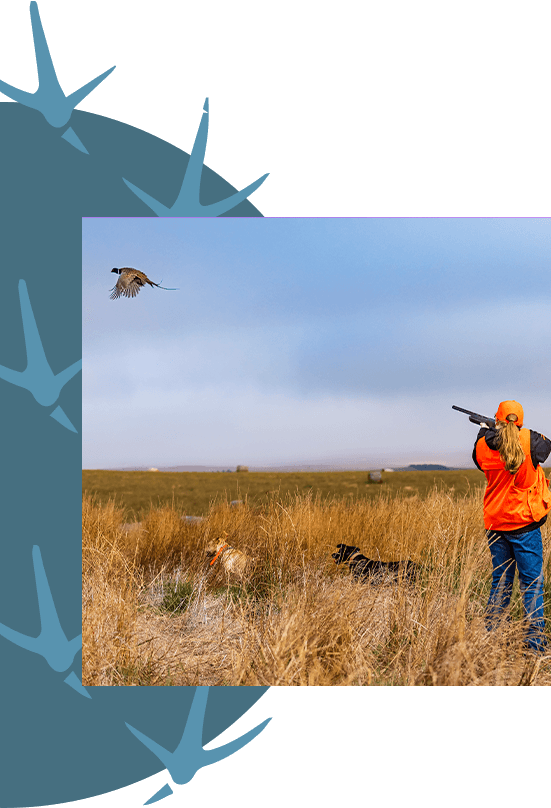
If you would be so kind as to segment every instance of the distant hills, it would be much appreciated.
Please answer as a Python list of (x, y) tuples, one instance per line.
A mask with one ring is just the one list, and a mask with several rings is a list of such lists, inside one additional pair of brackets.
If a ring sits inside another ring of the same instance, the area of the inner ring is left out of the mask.
[[(299, 464), (276, 466), (249, 466), (250, 472), (272, 472), (276, 473), (301, 472), (358, 471), (371, 471), (375, 469), (380, 470), (383, 466), (377, 467), (373, 464), (369, 465), (364, 463), (342, 465), (335, 462), (335, 464)], [(154, 468), (145, 466), (135, 467), (117, 467), (110, 470), (116, 471), (149, 471), (172, 472), (236, 472), (236, 466), (195, 465), (183, 466), (160, 467)], [(391, 471), (427, 471), (458, 470), (458, 467), (452, 467), (439, 464), (411, 464), (407, 466), (393, 466)]]
[(395, 470), (399, 471), (416, 470), (422, 471), (441, 470), (457, 470), (450, 467), (444, 465), (434, 464), (410, 464), (409, 466)]

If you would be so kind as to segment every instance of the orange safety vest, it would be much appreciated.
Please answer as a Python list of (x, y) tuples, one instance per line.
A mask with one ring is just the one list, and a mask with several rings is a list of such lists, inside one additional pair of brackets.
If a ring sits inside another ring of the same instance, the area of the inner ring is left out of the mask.
[(515, 475), (506, 470), (498, 451), (489, 449), (483, 436), (476, 443), (476, 458), (487, 479), (487, 486), (484, 497), (484, 522), (486, 530), (507, 531), (515, 530), (541, 520), (551, 509), (551, 493), (543, 469), (539, 465), (534, 469), (530, 452), (530, 429), (521, 429), (519, 433), (520, 443), (526, 458)]

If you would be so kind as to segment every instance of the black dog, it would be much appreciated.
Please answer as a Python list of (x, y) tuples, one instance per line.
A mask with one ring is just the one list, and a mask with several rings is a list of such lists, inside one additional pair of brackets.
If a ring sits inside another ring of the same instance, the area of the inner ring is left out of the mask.
[(361, 553), (359, 548), (340, 543), (336, 546), (338, 552), (331, 554), (336, 564), (347, 563), (351, 573), (356, 579), (385, 578), (390, 575), (395, 578), (403, 577), (411, 581), (415, 578), (419, 568), (411, 560), (403, 561), (386, 562), (369, 559)]

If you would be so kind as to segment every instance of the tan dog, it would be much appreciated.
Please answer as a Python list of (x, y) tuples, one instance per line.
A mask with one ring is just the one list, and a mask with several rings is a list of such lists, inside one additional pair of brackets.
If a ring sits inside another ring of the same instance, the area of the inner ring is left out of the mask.
[(205, 550), (207, 557), (212, 559), (209, 566), (215, 568), (219, 564), (227, 576), (240, 580), (244, 580), (251, 572), (254, 564), (253, 559), (241, 551), (232, 547), (227, 543), (226, 538), (216, 538), (209, 543)]

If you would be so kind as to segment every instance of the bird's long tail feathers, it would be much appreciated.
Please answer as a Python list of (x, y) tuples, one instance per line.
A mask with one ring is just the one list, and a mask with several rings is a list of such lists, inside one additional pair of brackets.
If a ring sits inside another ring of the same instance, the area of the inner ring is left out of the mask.
[(153, 282), (149, 282), (153, 285), (157, 287), (166, 290), (173, 291), (177, 291), (180, 289), (175, 288), (171, 288), (163, 287), (159, 284)]

